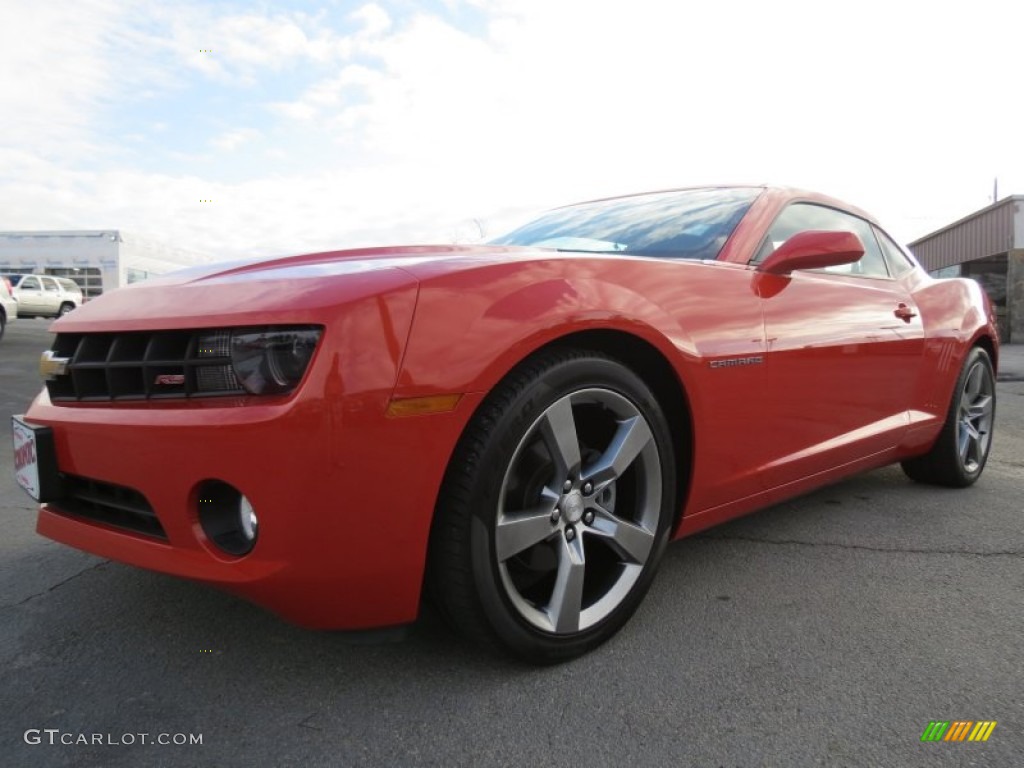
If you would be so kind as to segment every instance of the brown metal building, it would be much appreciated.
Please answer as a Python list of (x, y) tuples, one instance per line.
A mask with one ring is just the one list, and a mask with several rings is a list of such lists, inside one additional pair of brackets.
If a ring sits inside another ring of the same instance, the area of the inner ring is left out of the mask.
[(976, 279), (986, 290), (997, 310), (1002, 341), (1024, 344), (1024, 195), (1014, 195), (998, 201), (955, 222), (908, 244), (925, 269), (934, 275), (943, 277), (959, 275)]

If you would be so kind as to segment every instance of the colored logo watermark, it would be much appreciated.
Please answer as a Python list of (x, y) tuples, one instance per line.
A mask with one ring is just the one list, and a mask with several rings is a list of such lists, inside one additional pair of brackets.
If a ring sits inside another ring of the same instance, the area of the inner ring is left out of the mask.
[(930, 721), (921, 736), (921, 742), (953, 741), (960, 742), (964, 741), (983, 742), (988, 740), (997, 724), (997, 721)]

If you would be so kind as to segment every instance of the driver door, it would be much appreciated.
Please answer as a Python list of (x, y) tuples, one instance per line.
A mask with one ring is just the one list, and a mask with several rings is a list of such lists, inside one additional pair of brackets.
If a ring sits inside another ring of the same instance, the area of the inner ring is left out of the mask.
[(865, 255), (855, 263), (818, 270), (798, 270), (777, 279), (771, 291), (762, 292), (767, 348), (765, 371), (765, 412), (771, 427), (773, 458), (765, 468), (769, 488), (778, 488), (897, 446), (909, 423), (909, 408), (923, 353), (923, 326), (912, 297), (889, 272), (870, 223), (849, 213), (820, 205), (794, 202), (779, 215), (758, 255), (759, 261), (795, 233), (808, 230), (854, 231), (864, 245)]

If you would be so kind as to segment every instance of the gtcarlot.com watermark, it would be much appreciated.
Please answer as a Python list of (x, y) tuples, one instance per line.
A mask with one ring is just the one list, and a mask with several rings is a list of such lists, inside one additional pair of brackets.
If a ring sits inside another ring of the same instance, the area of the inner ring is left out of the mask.
[(23, 736), (26, 744), (35, 745), (130, 746), (134, 745), (193, 746), (203, 744), (203, 734), (187, 733), (80, 733), (65, 731), (58, 729), (27, 729)]

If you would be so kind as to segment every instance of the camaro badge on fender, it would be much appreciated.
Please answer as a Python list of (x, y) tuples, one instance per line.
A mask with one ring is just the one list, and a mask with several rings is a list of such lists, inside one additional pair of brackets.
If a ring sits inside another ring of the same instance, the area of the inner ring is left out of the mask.
[(757, 356), (723, 359), (710, 361), (710, 368), (716, 368), (743, 366), (763, 363), (763, 356)]

